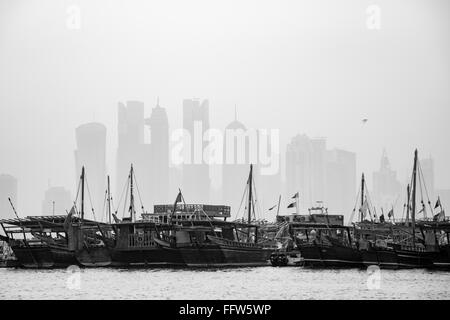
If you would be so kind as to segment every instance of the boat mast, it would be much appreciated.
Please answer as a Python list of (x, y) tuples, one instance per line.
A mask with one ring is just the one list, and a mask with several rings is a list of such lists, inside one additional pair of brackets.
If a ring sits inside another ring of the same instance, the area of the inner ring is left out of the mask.
[(133, 186), (133, 166), (131, 163), (130, 176), (130, 215), (131, 221), (135, 221), (135, 216), (134, 203)]
[(410, 188), (410, 184), (408, 184), (407, 187), (407, 205), (406, 220), (408, 226), (409, 224), (410, 207), (410, 192), (411, 192)]
[(253, 166), (251, 163), (250, 167), (250, 171), (248, 181), (249, 188), (248, 205), (248, 224), (252, 223), (251, 222), (252, 201), (252, 182), (253, 178), (252, 176)]
[(85, 169), (83, 165), (82, 169), (81, 178), (81, 221), (85, 220), (84, 219), (84, 187), (85, 173)]
[(362, 209), (364, 205), (364, 194), (365, 178), (364, 173), (362, 173), (361, 188), (361, 204), (360, 217), (360, 221), (363, 222), (363, 217), (364, 213), (363, 213)]
[(277, 216), (276, 214), (277, 218), (279, 216), (279, 212), (281, 199), (281, 195), (280, 193), (279, 198), (277, 210)]
[(108, 174), (107, 179), (107, 185), (108, 201), (108, 210), (109, 222), (111, 225), (111, 203), (110, 186), (110, 177)]
[(416, 183), (418, 154), (417, 148), (415, 151), (414, 158), (413, 177), (412, 197), (412, 210), (411, 215), (412, 219), (412, 223), (413, 243), (413, 247), (415, 247), (415, 223), (416, 203), (416, 187), (417, 189)]

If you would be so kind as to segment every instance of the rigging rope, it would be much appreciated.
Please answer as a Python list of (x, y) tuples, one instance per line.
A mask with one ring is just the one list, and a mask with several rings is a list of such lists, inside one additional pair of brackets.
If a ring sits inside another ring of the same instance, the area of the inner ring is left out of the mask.
[(241, 200), (238, 211), (236, 212), (234, 220), (236, 220), (238, 216), (244, 200), (245, 196), (247, 193), (248, 187), (248, 183), (247, 183), (244, 189), (244, 192), (242, 197)]
[(76, 203), (78, 199), (79, 194), (81, 187), (81, 178), (78, 183), (77, 192), (74, 202), (74, 206), (76, 211), (76, 214), (79, 215), (78, 211), (76, 207)]
[(133, 170), (133, 175), (135, 182), (136, 187), (138, 194), (139, 200), (141, 205), (142, 213), (145, 213), (144, 207), (140, 193), (140, 192), (136, 176)]
[(88, 194), (89, 200), (91, 207), (92, 212), (94, 219), (95, 222), (96, 220), (95, 212), (94, 210), (91, 197), (89, 186), (86, 174), (85, 177), (86, 183)]
[(354, 216), (356, 212), (356, 208), (358, 204), (360, 196), (361, 190), (361, 188), (360, 188), (357, 195), (356, 200), (352, 213), (350, 217), (350, 222), (351, 224), (354, 218)]
[[(103, 206), (102, 213), (101, 222), (103, 222), (104, 217), (105, 219), (106, 213), (105, 215), (106, 204), (108, 192), (106, 189), (105, 194)], [(107, 218), (104, 220), (107, 221)]]
[(434, 214), (434, 210), (431, 203), (428, 192), (427, 187), (425, 181), (424, 175), (422, 170), (420, 162), (419, 163), (419, 172), (422, 177), (423, 184), (425, 189), (426, 197), (427, 195), (428, 204), (430, 207), (431, 213)]
[[(122, 219), (123, 219), (125, 215), (127, 202), (128, 198), (129, 188), (130, 179), (130, 175), (129, 174), (128, 179), (126, 186), (127, 186), (125, 196), (124, 205), (122, 215)], [(130, 208), (129, 209), (130, 211)]]

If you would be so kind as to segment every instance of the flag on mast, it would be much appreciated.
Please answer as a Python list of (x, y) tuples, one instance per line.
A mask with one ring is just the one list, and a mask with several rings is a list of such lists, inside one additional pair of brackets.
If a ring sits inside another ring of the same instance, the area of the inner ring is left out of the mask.
[(435, 205), (434, 209), (435, 209), (441, 206), (440, 196), (439, 198), (438, 196), (438, 199)]
[(393, 207), (388, 213), (388, 218), (389, 218), (393, 217), (394, 213)]
[(436, 221), (440, 222), (445, 220), (445, 213), (442, 209), (438, 214), (434, 215), (433, 220)]

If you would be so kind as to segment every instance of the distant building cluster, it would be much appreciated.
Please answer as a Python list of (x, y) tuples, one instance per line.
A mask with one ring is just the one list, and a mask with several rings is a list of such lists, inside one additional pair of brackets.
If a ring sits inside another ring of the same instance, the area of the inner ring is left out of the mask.
[[(224, 135), (221, 173), (223, 182), (218, 190), (212, 188), (210, 166), (206, 163), (185, 163), (176, 166), (171, 165), (169, 123), (166, 109), (161, 106), (158, 99), (149, 117), (145, 117), (144, 103), (140, 101), (118, 102), (118, 126), (116, 166), (113, 170), (112, 197), (119, 216), (125, 216), (127, 208), (122, 209), (117, 206), (124, 196), (124, 189), (132, 163), (136, 175), (135, 186), (137, 213), (151, 212), (154, 205), (170, 203), (181, 187), (185, 199), (191, 203), (208, 203), (219, 200), (224, 204), (231, 206), (231, 217), (237, 217), (238, 210), (242, 215), (248, 204), (242, 201), (248, 176), (250, 162), (254, 164), (255, 207), (264, 215), (277, 204), (279, 195), (283, 196), (283, 207), (277, 206), (275, 210), (284, 215), (287, 211), (306, 213), (310, 208), (324, 205), (330, 213), (343, 215), (348, 219), (355, 206), (359, 178), (361, 174), (356, 172), (356, 153), (344, 150), (328, 148), (326, 138), (316, 137), (312, 138), (302, 133), (293, 137), (286, 147), (284, 181), (279, 169), (275, 174), (259, 175), (260, 165), (251, 160), (249, 136), (240, 141), (244, 160), (237, 161), (239, 144), (231, 140), (234, 149), (227, 148), (230, 142), (226, 139), (238, 139), (234, 136)], [(103, 220), (105, 216), (107, 180), (106, 152), (107, 130), (103, 124), (94, 122), (83, 124), (76, 128), (75, 177), (78, 182), (82, 167), (86, 167), (86, 217), (90, 219)], [(387, 153), (383, 151), (379, 169), (373, 172), (370, 194), (374, 205), (389, 210), (395, 207), (396, 217), (400, 217), (407, 187), (399, 181), (396, 171), (391, 168)], [(200, 129), (202, 136), (210, 127), (209, 100), (185, 99), (182, 104), (183, 115), (182, 128), (194, 137), (194, 131)], [(57, 185), (46, 190), (42, 204), (42, 215), (65, 214), (72, 206), (76, 197), (63, 187)], [(14, 218), (8, 196), (17, 207), (18, 188), (17, 179), (4, 173), (0, 178), (0, 218)], [(434, 201), (439, 195), (443, 204), (450, 203), (450, 190), (435, 189), (433, 158), (420, 160), (420, 176), (424, 181), (428, 197)], [(235, 111), (235, 119), (225, 127), (225, 131), (248, 132), (246, 126), (238, 120)], [(190, 154), (195, 154), (198, 144), (189, 144)], [(207, 143), (203, 139), (200, 143), (200, 149), (207, 148)], [(256, 137), (260, 140), (260, 131), (256, 129)], [(287, 209), (284, 203), (294, 202)], [(296, 194), (295, 202), (290, 198)], [(269, 141), (268, 152), (272, 149)]]
[(300, 210), (305, 212), (312, 207), (323, 204), (329, 208), (333, 213), (342, 214), (351, 212), (354, 205), (354, 200), (356, 196), (356, 154), (348, 151), (337, 149), (328, 150), (326, 144), (326, 138), (311, 138), (306, 135), (298, 135), (291, 140), (287, 147), (286, 156), (286, 185), (287, 195), (292, 195), (299, 191), (299, 202)]

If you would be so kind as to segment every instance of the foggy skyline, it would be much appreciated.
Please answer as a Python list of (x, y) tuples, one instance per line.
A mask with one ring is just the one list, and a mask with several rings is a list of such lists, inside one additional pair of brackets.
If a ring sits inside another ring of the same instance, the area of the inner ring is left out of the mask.
[[(0, 0), (0, 174), (11, 174), (18, 179), (19, 215), (38, 215), (47, 185), (67, 187), (74, 195), (75, 184), (74, 173), (75, 127), (90, 122), (100, 122), (106, 126), (106, 168), (115, 185), (117, 141), (117, 102), (133, 100), (143, 101), (145, 118), (149, 117), (158, 95), (167, 112), (169, 132), (182, 127), (182, 100), (195, 97), (209, 100), (210, 127), (221, 129), (234, 120), (234, 108), (237, 104), (238, 119), (248, 128), (280, 128), (281, 177), (284, 181), (286, 144), (297, 134), (306, 134), (311, 137), (327, 137), (327, 146), (356, 152), (356, 177), (364, 171), (371, 187), (373, 171), (378, 170), (383, 147), (387, 150), (392, 169), (397, 171), (397, 179), (404, 185), (410, 174), (414, 149), (418, 147), (420, 158), (434, 158), (435, 189), (450, 189), (450, 154), (445, 138), (449, 136), (450, 74), (449, 2), (440, 1), (376, 1), (381, 10), (381, 26), (379, 30), (369, 30), (366, 25), (368, 7), (372, 1), (315, 2), (271, 1), (221, 2), (207, 1), (137, 2), (132, 7), (116, 1), (105, 3), (86, 1), (52, 1), (43, 3), (36, 1), (10, 3)], [(81, 27), (75, 31), (66, 27), (67, 6), (78, 5), (81, 11)], [(177, 192), (169, 189), (169, 198)]]

